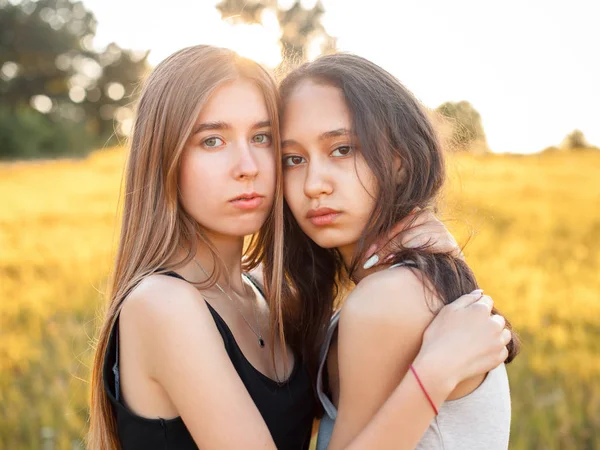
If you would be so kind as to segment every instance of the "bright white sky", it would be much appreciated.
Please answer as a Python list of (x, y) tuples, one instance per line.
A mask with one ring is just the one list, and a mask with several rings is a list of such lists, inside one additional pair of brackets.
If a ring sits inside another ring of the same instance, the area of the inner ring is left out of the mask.
[[(338, 38), (338, 48), (369, 58), (395, 75), (428, 106), (433, 108), (446, 101), (469, 100), (481, 114), (490, 147), (497, 152), (531, 153), (559, 143), (573, 129), (580, 128), (592, 144), (600, 146), (600, 36), (597, 31), (600, 5), (597, 0), (511, 0), (493, 2), (477, 0), (425, 0), (405, 2), (398, 0), (322, 0), (326, 11), (323, 22), (330, 34)], [(171, 0), (154, 7), (151, 2), (128, 0), (84, 0), (84, 4), (96, 14), (98, 25), (95, 46), (102, 47), (112, 41), (125, 48), (151, 49), (150, 62), (155, 64), (173, 52), (186, 46), (203, 43), (229, 47), (244, 55), (273, 66), (279, 61), (278, 26), (274, 16), (266, 15), (263, 26), (233, 26), (222, 21), (214, 6), (216, 0)], [(280, 5), (290, 4), (293, 0), (279, 0)], [(315, 0), (303, 0), (306, 5), (314, 4)]]

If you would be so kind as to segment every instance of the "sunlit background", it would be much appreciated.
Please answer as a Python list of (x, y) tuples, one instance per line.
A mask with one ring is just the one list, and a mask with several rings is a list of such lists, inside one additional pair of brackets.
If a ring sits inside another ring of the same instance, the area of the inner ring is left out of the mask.
[[(490, 148), (496, 152), (531, 153), (559, 143), (571, 130), (580, 129), (592, 144), (600, 146), (600, 38), (597, 33), (600, 3), (589, 0), (509, 0), (501, 2), (462, 0), (388, 1), (322, 0), (325, 11), (321, 20), (328, 33), (336, 38), (338, 49), (359, 54), (381, 65), (395, 75), (429, 107), (434, 108), (446, 101), (468, 100), (480, 112)], [(244, 55), (271, 66), (280, 62), (279, 26), (273, 10), (264, 11), (262, 24), (232, 25), (233, 20), (223, 21), (212, 0), (172, 0), (167, 6), (153, 7), (134, 1), (110, 0), (87, 0), (87, 4), (98, 18), (98, 30), (94, 44), (100, 48), (113, 41), (126, 48), (151, 50), (149, 61), (154, 64), (179, 48), (200, 43), (207, 43), (232, 48)], [(309, 50), (309, 58), (317, 57), (319, 50), (317, 41)], [(294, 0), (277, 1), (280, 8), (291, 8)], [(300, 3), (307, 8), (313, 8), (317, 0), (304, 0)]]
[(118, 202), (126, 153), (125, 139), (131, 129), (138, 84), (151, 67), (181, 47), (204, 43), (226, 46), (281, 73), (290, 63), (282, 63), (282, 53), (293, 61), (310, 60), (327, 51), (348, 51), (369, 58), (394, 74), (428, 106), (448, 146), (449, 182), (441, 202), (441, 217), (465, 246), (465, 255), (479, 282), (521, 334), (523, 353), (509, 366), (513, 411), (510, 450), (600, 449), (600, 147), (600, 45), (598, 1), (512, 0), (501, 2), (478, 1), (292, 0), (175, 0), (159, 2), (124, 0), (0, 0), (0, 403), (0, 450), (82, 450), (88, 419), (89, 368), (118, 228)]

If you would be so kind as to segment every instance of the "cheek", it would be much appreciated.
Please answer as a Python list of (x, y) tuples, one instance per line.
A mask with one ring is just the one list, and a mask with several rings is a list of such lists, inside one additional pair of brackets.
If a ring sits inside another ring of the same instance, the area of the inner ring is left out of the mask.
[(219, 181), (223, 182), (224, 176), (219, 176), (220, 172), (217, 167), (204, 163), (201, 157), (196, 153), (183, 154), (180, 168), (179, 177), (179, 189), (181, 194), (183, 205), (187, 212), (195, 216), (202, 213), (204, 209), (209, 209), (212, 200), (219, 197), (214, 195), (220, 191)]
[(284, 197), (293, 214), (297, 219), (299, 214), (304, 197), (304, 190), (302, 184), (302, 180), (298, 168), (293, 171), (284, 172)]
[(360, 159), (356, 162), (356, 166), (351, 172), (347, 172), (348, 178), (344, 183), (350, 188), (346, 191), (348, 194), (347, 198), (351, 199), (357, 215), (365, 221), (361, 226), (364, 226), (374, 210), (378, 187), (377, 179), (364, 160)]
[(262, 179), (265, 186), (265, 189), (270, 195), (274, 195), (277, 180), (276, 169), (277, 171), (276, 162), (276, 158), (274, 150), (268, 149), (262, 153), (261, 152), (261, 157), (259, 169), (259, 179)]

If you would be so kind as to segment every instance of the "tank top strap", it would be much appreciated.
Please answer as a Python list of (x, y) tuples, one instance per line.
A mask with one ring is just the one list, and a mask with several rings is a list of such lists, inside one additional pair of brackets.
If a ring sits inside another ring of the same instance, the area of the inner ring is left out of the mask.
[(323, 343), (321, 348), (319, 365), (317, 374), (316, 387), (318, 397), (326, 413), (331, 419), (335, 420), (337, 415), (337, 410), (326, 393), (324, 383), (324, 373), (326, 369), (327, 356), (330, 348), (333, 337), (335, 334), (339, 321), (341, 309), (333, 314)]
[[(218, 329), (224, 340), (227, 347), (232, 346), (234, 339), (233, 334), (224, 320), (212, 306), (205, 299), (205, 302), (216, 324)], [(259, 292), (264, 298), (265, 296), (264, 290), (262, 286), (256, 278), (247, 273), (243, 273), (243, 275)], [(161, 274), (164, 275), (180, 279), (187, 282), (187, 281), (184, 277), (173, 271), (169, 271)]]
[[(210, 304), (210, 303), (204, 300), (219, 331), (227, 346), (231, 345), (230, 340), (232, 337), (226, 324), (222, 318), (217, 312)], [(169, 276), (175, 278), (188, 282), (184, 277), (177, 273), (173, 271), (169, 271), (160, 274), (162, 275)]]
[[(249, 273), (243, 273), (243, 275), (259, 292), (263, 297), (266, 297), (264, 288), (262, 284), (260, 283), (258, 279)], [(184, 281), (188, 281), (184, 277), (173, 271), (169, 271), (161, 274), (164, 275), (169, 276), (180, 279)]]
[(254, 287), (258, 290), (262, 297), (266, 299), (266, 296), (265, 291), (263, 286), (256, 277), (255, 277), (249, 273), (244, 273), (243, 276), (251, 282)]

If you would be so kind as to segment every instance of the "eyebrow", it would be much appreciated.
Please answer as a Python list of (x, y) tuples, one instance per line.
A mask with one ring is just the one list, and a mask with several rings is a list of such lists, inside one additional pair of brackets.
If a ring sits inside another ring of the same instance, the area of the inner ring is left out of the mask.
[[(230, 124), (220, 121), (210, 122), (202, 123), (196, 126), (193, 131), (194, 134), (204, 131), (217, 130), (227, 130), (233, 128)], [(271, 126), (271, 121), (267, 120), (263, 121), (260, 121), (254, 124), (251, 128), (254, 129), (269, 127)]]
[(320, 135), (319, 134), (318, 140), (321, 141), (335, 137), (345, 136), (351, 134), (350, 130), (344, 128), (334, 130), (325, 132)]
[[(349, 129), (343, 128), (338, 129), (329, 131), (323, 133), (319, 135), (318, 140), (323, 141), (331, 138), (343, 136), (348, 136), (352, 134)], [(299, 145), (298, 142), (292, 139), (282, 141), (282, 148), (295, 145)]]

